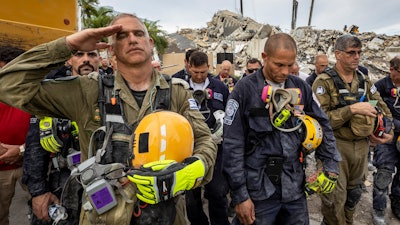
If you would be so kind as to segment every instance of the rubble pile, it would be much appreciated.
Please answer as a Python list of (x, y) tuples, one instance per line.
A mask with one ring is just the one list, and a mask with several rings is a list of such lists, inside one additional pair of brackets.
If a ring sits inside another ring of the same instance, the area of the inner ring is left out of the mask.
[[(274, 33), (283, 32), (278, 26), (274, 26), (267, 24), (261, 24), (248, 17), (243, 17), (239, 14), (224, 10), (218, 11), (208, 23), (206, 28), (192, 29), (182, 29), (178, 32), (173, 34), (169, 34), (170, 47), (165, 51), (169, 53), (173, 52), (178, 53), (190, 48), (197, 48), (207, 53), (213, 54), (215, 63), (217, 53), (233, 53), (237, 74), (241, 74), (244, 71), (247, 60), (253, 57), (261, 59), (261, 55), (266, 39)], [(374, 81), (384, 76), (388, 73), (389, 61), (395, 55), (400, 54), (400, 36), (390, 36), (383, 34), (376, 34), (371, 32), (357, 34), (363, 44), (363, 53), (361, 59), (361, 64), (369, 69), (371, 77)], [(314, 56), (319, 53), (327, 53), (331, 65), (335, 64), (335, 57), (332, 49), (336, 38), (344, 33), (344, 31), (334, 30), (318, 30), (311, 27), (300, 27), (290, 32), (298, 45), (298, 61), (303, 72), (309, 73), (314, 68), (313, 64)]]

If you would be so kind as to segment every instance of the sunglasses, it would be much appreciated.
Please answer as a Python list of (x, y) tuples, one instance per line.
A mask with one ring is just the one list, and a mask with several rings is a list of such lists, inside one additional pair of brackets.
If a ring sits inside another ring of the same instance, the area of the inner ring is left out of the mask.
[(258, 70), (260, 68), (256, 68), (254, 69), (248, 69), (246, 70), (250, 73), (252, 73)]

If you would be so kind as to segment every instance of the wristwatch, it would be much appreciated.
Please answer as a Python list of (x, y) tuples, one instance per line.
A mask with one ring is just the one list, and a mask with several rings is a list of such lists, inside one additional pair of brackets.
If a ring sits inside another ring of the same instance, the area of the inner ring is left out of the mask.
[(23, 144), (24, 145), (20, 145), (19, 148), (20, 150), (19, 155), (22, 156), (24, 155), (25, 149), (25, 145)]

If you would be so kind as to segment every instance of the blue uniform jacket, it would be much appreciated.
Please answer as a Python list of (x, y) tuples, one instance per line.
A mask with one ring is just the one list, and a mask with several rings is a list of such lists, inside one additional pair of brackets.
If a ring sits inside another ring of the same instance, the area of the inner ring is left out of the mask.
[(211, 98), (207, 101), (207, 104), (202, 104), (199, 108), (200, 111), (206, 110), (208, 108), (210, 111), (210, 115), (206, 118), (205, 122), (206, 122), (209, 128), (213, 128), (215, 124), (216, 121), (213, 115), (214, 112), (218, 110), (225, 110), (225, 106), (226, 106), (229, 94), (229, 90), (226, 85), (222, 82), (216, 79), (210, 74), (208, 74), (209, 83), (210, 84), (206, 87), (212, 90), (212, 94)]
[(374, 85), (377, 89), (378, 92), (379, 90), (380, 95), (390, 110), (392, 114), (394, 126), (394, 132), (398, 134), (400, 131), (400, 99), (399, 97), (397, 104), (396, 102), (396, 107), (394, 106), (396, 101), (396, 97), (392, 95), (392, 89), (396, 89), (396, 88), (391, 80), (389, 75), (377, 81)]
[[(289, 202), (298, 199), (304, 195), (304, 175), (303, 166), (299, 160), (302, 141), (298, 132), (282, 132), (273, 127), (270, 121), (269, 114), (261, 97), (262, 90), (264, 86), (264, 76), (262, 70), (258, 70), (255, 75), (244, 77), (242, 81), (237, 83), (228, 100), (224, 122), (224, 134), (223, 151), (224, 171), (227, 175), (231, 191), (231, 195), (234, 205), (249, 199), (256, 200), (264, 200), (269, 198), (277, 191), (283, 202)], [(304, 107), (305, 113), (319, 121), (323, 131), (323, 141), (316, 151), (316, 157), (323, 162), (323, 167), (326, 172), (333, 172), (338, 174), (338, 162), (341, 158), (336, 147), (335, 138), (326, 115), (312, 98), (312, 89), (306, 82), (295, 76), (290, 75), (285, 84), (286, 88), (299, 87), (302, 93), (301, 103)], [(284, 160), (281, 175), (281, 186), (272, 184), (265, 170), (269, 156), (281, 156)], [(297, 119), (293, 117), (285, 123), (292, 126), (296, 123)]]

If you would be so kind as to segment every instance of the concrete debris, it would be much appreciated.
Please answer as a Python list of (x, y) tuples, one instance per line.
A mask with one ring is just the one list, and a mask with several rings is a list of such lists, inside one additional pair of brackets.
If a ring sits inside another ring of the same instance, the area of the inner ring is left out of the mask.
[[(212, 54), (215, 60), (217, 53), (234, 53), (234, 64), (239, 75), (244, 71), (247, 60), (253, 57), (261, 59), (261, 55), (266, 39), (274, 33), (283, 32), (278, 26), (274, 26), (267, 24), (261, 24), (248, 17), (243, 17), (239, 14), (224, 10), (217, 12), (207, 24), (207, 28), (193, 29), (181, 29), (178, 33), (170, 34), (169, 39), (171, 48), (167, 49), (166, 53), (181, 53), (190, 48), (197, 48), (209, 54)], [(360, 32), (356, 35), (361, 39), (363, 46), (361, 60), (360, 64), (368, 68), (372, 80), (375, 81), (385, 76), (389, 71), (389, 60), (396, 55), (400, 54), (400, 35), (390, 36), (383, 34), (376, 34), (372, 32)], [(298, 47), (298, 60), (302, 72), (309, 73), (314, 69), (313, 62), (315, 55), (319, 53), (327, 53), (331, 67), (335, 62), (333, 48), (336, 38), (348, 31), (322, 29), (324, 30), (318, 30), (307, 26), (305, 27), (299, 27), (289, 33), (296, 40)], [(223, 48), (224, 44), (227, 49)], [(216, 63), (212, 66), (216, 67)]]

